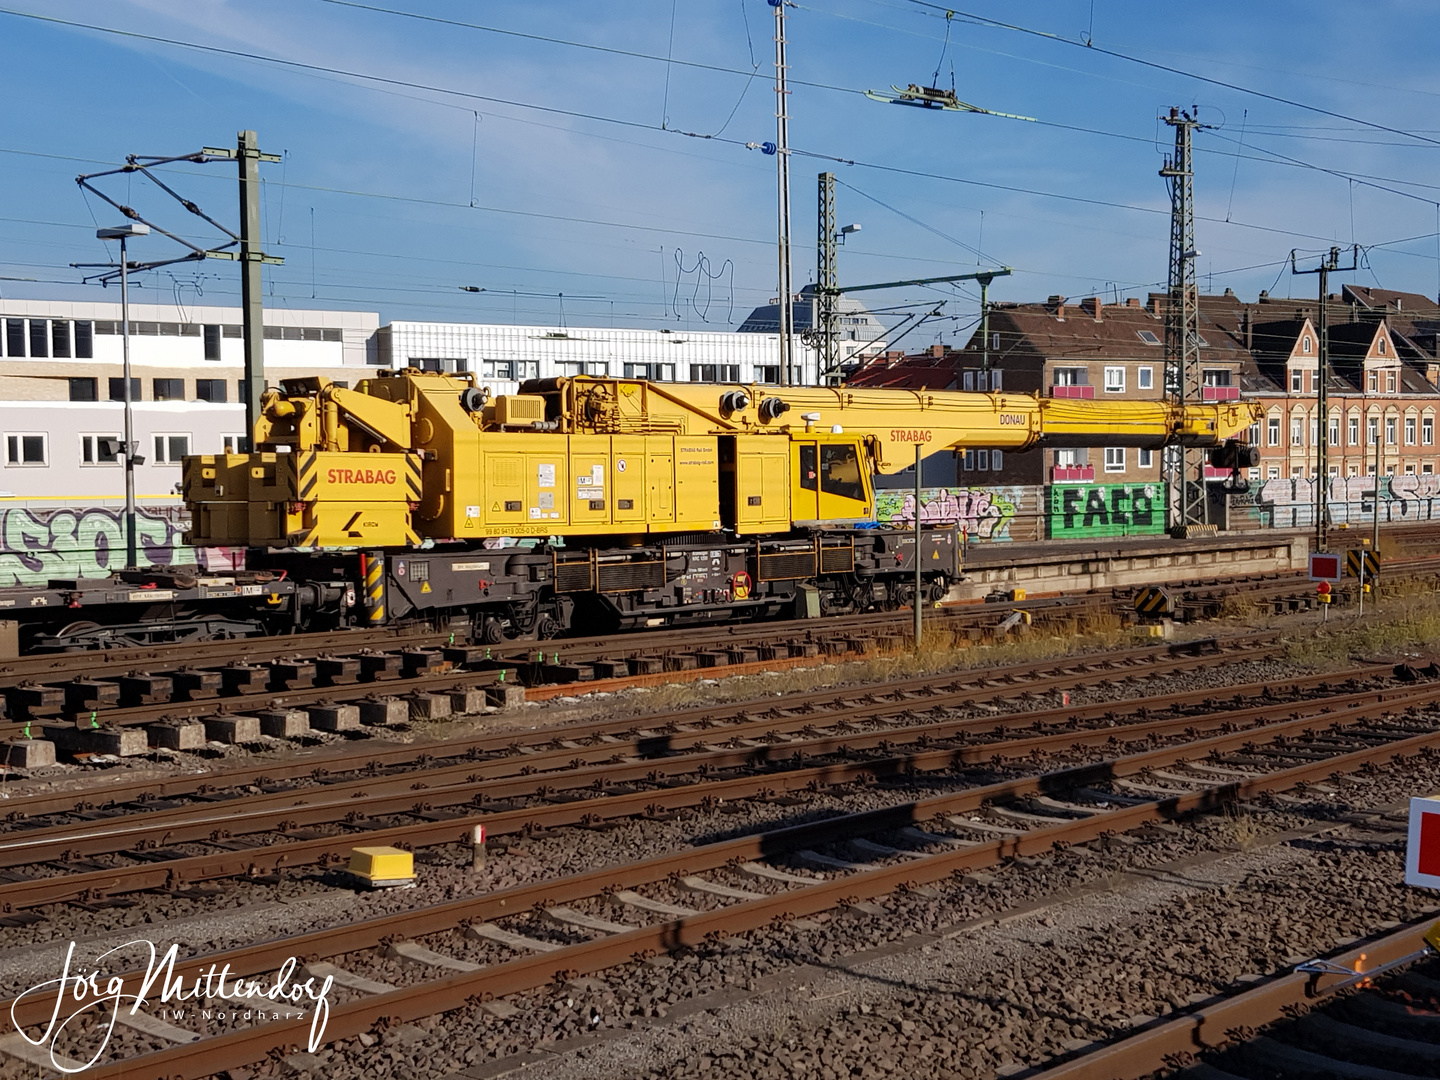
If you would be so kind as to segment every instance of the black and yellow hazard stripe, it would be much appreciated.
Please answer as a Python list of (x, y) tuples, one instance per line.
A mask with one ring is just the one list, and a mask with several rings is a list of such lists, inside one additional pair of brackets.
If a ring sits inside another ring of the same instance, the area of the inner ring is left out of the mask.
[(408, 500), (417, 503), (421, 502), (423, 498), (422, 459), (419, 454), (409, 453), (406, 456), (406, 464), (405, 475)]
[(1134, 604), (1137, 613), (1147, 615), (1158, 615), (1169, 614), (1173, 608), (1170, 596), (1164, 589), (1152, 586), (1143, 588), (1137, 593)]
[(1347, 570), (1350, 576), (1359, 578), (1360, 574), (1362, 555), (1364, 562), (1364, 574), (1367, 579), (1378, 577), (1380, 566), (1379, 555), (1375, 551), (1349, 550), (1347, 554)]
[(372, 624), (384, 623), (385, 616), (384, 582), (385, 560), (383, 552), (372, 552), (366, 557), (364, 569), (364, 605), (367, 610), (367, 621)]
[(301, 456), (298, 471), (297, 482), (298, 498), (303, 501), (311, 497), (318, 483), (320, 472), (317, 466), (318, 460), (318, 451), (313, 450), (306, 454)]

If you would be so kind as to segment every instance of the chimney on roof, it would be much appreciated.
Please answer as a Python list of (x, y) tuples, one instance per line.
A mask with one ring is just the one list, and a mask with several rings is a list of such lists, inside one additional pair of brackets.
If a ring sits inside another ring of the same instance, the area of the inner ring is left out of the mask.
[(1065, 311), (1066, 297), (1057, 294), (1053, 294), (1047, 298), (1046, 306), (1054, 313), (1057, 318), (1065, 318)]
[(1261, 290), (1258, 298), (1259, 302), (1267, 302), (1269, 299), (1269, 294), (1268, 290)]
[(1102, 320), (1102, 315), (1103, 303), (1099, 297), (1092, 297), (1082, 300), (1080, 304), (1081, 310), (1086, 312), (1094, 319), (1098, 322)]
[(1235, 295), (1232, 287), (1226, 287), (1224, 291), (1223, 295), (1227, 297), (1234, 297)]
[(936, 343), (929, 346), (928, 352), (931, 357), (936, 358), (942, 358), (945, 354), (945, 346), (940, 343)]
[(1131, 297), (1127, 299), (1127, 306), (1130, 308), (1141, 308), (1142, 306), (1140, 299), (1136, 297)]

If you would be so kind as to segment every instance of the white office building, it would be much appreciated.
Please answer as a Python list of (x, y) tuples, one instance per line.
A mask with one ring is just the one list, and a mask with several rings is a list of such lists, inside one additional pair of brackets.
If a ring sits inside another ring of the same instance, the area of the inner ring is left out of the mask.
[[(0, 299), (0, 500), (23, 502), (34, 507), (98, 504), (123, 497), (123, 470), (99, 440), (122, 435), (124, 391), (120, 304)], [(136, 468), (137, 497), (147, 506), (176, 500), (183, 455), (194, 453), (217, 453), (243, 446), (247, 436), (242, 393), (243, 355), (239, 309), (194, 305), (131, 303), (132, 395), (137, 454), (146, 460)], [(372, 370), (378, 316), (372, 313), (278, 310), (265, 311), (265, 354), (267, 382), (308, 374), (325, 374), (339, 381), (356, 382)]]
[[(473, 372), (479, 383), (497, 393), (511, 393), (526, 379), (584, 375), (689, 382), (779, 383), (779, 337), (774, 333), (584, 328), (393, 321), (378, 330), (378, 360), (384, 366), (448, 372)], [(816, 363), (815, 350), (796, 338), (794, 382), (813, 382)]]
[[(271, 386), (290, 376), (323, 375), (352, 387), (381, 367), (472, 374), (495, 393), (512, 393), (527, 379), (587, 375), (697, 382), (779, 383), (779, 337), (755, 326), (764, 309), (752, 315), (746, 332), (576, 328), (397, 321), (381, 326), (376, 312), (265, 309), (265, 377)], [(110, 505), (123, 497), (123, 469), (101, 440), (119, 439), (123, 429), (121, 310), (117, 294), (112, 302), (0, 300), (0, 505), (35, 508)], [(132, 398), (138, 451), (137, 497), (146, 506), (176, 503), (183, 456), (248, 448), (242, 391), (243, 357), (240, 308), (170, 303), (131, 303)], [(797, 335), (792, 382), (814, 383), (817, 351)], [(841, 355), (853, 352), (860, 342), (851, 340)]]

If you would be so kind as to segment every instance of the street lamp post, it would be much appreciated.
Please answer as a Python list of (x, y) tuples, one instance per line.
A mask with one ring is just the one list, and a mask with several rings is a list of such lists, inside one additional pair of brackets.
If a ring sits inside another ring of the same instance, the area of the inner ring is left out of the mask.
[(147, 235), (150, 231), (149, 226), (141, 223), (130, 223), (125, 225), (97, 230), (97, 238), (104, 240), (120, 240), (120, 272), (122, 315), (123, 403), (124, 407), (123, 430), (126, 536), (126, 569), (135, 569), (137, 564), (137, 518), (134, 473), (137, 446), (133, 430), (131, 362), (130, 355), (130, 324), (128, 314), (128, 273), (127, 238)]

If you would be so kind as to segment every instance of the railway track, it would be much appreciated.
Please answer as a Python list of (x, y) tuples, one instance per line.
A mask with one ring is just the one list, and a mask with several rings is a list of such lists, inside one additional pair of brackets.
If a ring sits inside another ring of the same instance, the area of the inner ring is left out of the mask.
[[(272, 970), (289, 955), (313, 957), (311, 971), (331, 974), (346, 992), (332, 1005), (326, 1039), (350, 1038), (380, 1027), (594, 973), (618, 964), (845, 907), (862, 910), (893, 894), (912, 894), (1012, 858), (1040, 857), (1058, 846), (1100, 842), (1135, 829), (1306, 785), (1324, 790), (1329, 778), (1440, 747), (1440, 725), (1433, 711), (1440, 685), (1412, 685), (1360, 699), (1345, 694), (1279, 709), (1300, 714), (1249, 728), (1186, 737), (1177, 742), (1003, 777), (881, 807), (717, 840), (638, 862), (564, 877), (184, 961), (188, 976), (222, 962), (238, 973)], [(96, 1065), (93, 1075), (204, 1076), (304, 1044), (308, 1022), (282, 1020), (174, 1045), (130, 1060)], [(405, 985), (384, 984), (357, 968), (356, 958), (376, 949), (406, 960), (415, 977)], [(15, 1009), (22, 1022), (43, 1023), (46, 1005), (22, 1001)], [(625, 796), (604, 795), (570, 807), (593, 815), (596, 805)], [(894, 777), (905, 778), (923, 755), (954, 751), (916, 751)], [(449, 821), (451, 843), (465, 835), (468, 821)], [(653, 799), (678, 798), (685, 789), (666, 788)], [(567, 805), (546, 809), (547, 822), (563, 816)]]
[(1202, 1004), (1169, 1021), (1152, 1023), (1128, 1038), (1031, 1075), (1037, 1080), (1137, 1080), (1155, 1075), (1181, 1080), (1304, 1080), (1315, 1077), (1339, 1077), (1351, 1080), (1408, 1080), (1433, 1075), (1440, 1058), (1440, 966), (1424, 936), (1435, 924), (1433, 916), (1388, 933), (1379, 934), (1333, 956), (1301, 965), (1301, 969), (1268, 979), (1249, 990)]
[[(472, 816), (497, 836), (557, 824), (619, 816), (664, 804), (668, 808), (869, 777), (1024, 759), (1036, 753), (1262, 722), (1279, 699), (1325, 710), (1395, 694), (1374, 667), (1274, 684), (1233, 687), (1228, 696), (1208, 690), (1001, 715), (1001, 704), (1032, 703), (1055, 690), (1213, 669), (1255, 652), (1266, 635), (1228, 641), (1124, 651), (1096, 662), (1041, 665), (827, 691), (628, 720), (604, 720), (549, 730), (481, 736), (444, 743), (418, 761), (412, 746), (247, 767), (215, 774), (133, 782), (77, 803), (72, 794), (18, 797), (9, 802), (5, 833), (0, 833), (0, 867), (45, 866), (81, 872), (0, 883), (0, 911), (85, 896), (90, 902), (163, 883), (176, 887), (260, 866), (291, 866), (339, 859), (356, 841), (354, 828), (326, 837), (312, 834), (317, 826), (377, 829), (416, 845), (448, 842), (456, 819)], [(614, 794), (589, 806), (569, 795), (591, 789)], [(137, 864), (108, 866), (93, 862), (96, 855), (123, 855)], [(223, 844), (223, 853), (199, 853), (185, 845)], [(947, 713), (979, 703), (980, 714), (950, 718)], [(515, 798), (532, 804), (501, 812)]]

